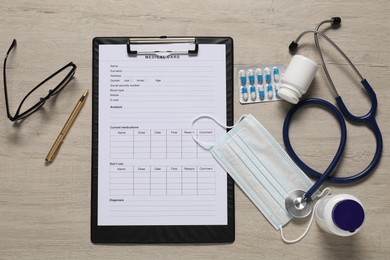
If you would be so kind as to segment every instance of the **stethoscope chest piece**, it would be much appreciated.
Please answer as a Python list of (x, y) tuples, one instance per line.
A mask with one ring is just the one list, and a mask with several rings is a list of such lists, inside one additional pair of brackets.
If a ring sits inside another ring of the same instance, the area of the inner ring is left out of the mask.
[(308, 199), (304, 199), (304, 197), (305, 191), (299, 190), (292, 190), (288, 195), (285, 201), (285, 205), (287, 210), (293, 217), (298, 218), (304, 218), (308, 216), (312, 211), (313, 207), (313, 203), (312, 200)]

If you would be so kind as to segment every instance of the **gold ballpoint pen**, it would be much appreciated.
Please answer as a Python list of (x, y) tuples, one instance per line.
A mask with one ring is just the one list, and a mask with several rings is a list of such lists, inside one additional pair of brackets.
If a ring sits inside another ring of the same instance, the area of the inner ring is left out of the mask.
[(57, 152), (65, 137), (76, 118), (81, 110), (82, 107), (85, 102), (86, 98), (88, 94), (88, 90), (86, 90), (80, 98), (74, 108), (64, 126), (54, 143), (49, 152), (45, 160), (45, 161), (49, 162), (53, 160)]

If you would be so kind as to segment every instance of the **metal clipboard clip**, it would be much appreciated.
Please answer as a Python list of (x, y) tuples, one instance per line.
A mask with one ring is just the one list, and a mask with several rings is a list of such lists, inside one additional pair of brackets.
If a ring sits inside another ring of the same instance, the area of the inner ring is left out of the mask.
[[(193, 37), (175, 37), (169, 38), (166, 36), (162, 36), (160, 37), (139, 37), (129, 38), (127, 45), (127, 51), (129, 55), (151, 55), (164, 56), (166, 57), (172, 55), (198, 55), (198, 40)], [(176, 50), (172, 50), (169, 45), (173, 44), (177, 44), (175, 46)], [(157, 44), (159, 48), (155, 48)]]

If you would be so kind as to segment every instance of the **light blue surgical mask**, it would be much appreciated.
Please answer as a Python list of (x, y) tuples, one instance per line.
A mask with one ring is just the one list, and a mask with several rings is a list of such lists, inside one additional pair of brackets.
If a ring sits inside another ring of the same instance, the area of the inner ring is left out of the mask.
[[(214, 157), (218, 162), (230, 175), (249, 198), (262, 213), (276, 230), (278, 230), (292, 219), (285, 206), (285, 200), (289, 193), (294, 190), (307, 190), (314, 184), (296, 164), (292, 161), (288, 155), (272, 136), (251, 114), (243, 117), (234, 127), (225, 127), (232, 129), (225, 134), (213, 145), (204, 144), (193, 136), (194, 140), (203, 148), (209, 150)], [(211, 117), (202, 115), (193, 120), (193, 124), (202, 118), (209, 118), (213, 120), (223, 127), (218, 121)]]

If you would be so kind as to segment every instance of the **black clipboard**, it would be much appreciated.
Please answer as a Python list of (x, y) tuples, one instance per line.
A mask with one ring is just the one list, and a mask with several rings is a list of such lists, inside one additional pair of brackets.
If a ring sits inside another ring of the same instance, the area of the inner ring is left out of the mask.
[[(234, 125), (233, 111), (233, 40), (229, 37), (163, 37), (98, 37), (93, 39), (93, 93), (92, 138), (92, 174), (91, 183), (92, 187), (91, 192), (91, 241), (94, 243), (226, 243), (233, 242), (235, 238), (234, 192), (234, 181), (227, 173), (227, 225), (199, 225), (155, 226), (98, 226), (98, 157), (99, 153), (98, 149), (99, 103), (99, 46), (106, 44), (127, 44), (128, 55), (142, 55), (147, 53), (138, 53), (133, 51), (132, 46), (138, 44), (146, 44), (165, 43), (169, 46), (169, 44), (178, 42), (184, 44), (189, 43), (190, 49), (185, 53), (172, 50), (167, 50), (164, 55), (176, 54), (179, 55), (197, 55), (198, 50), (202, 44), (222, 44), (226, 46), (226, 97), (227, 125)], [(156, 55), (161, 55), (151, 50)]]

